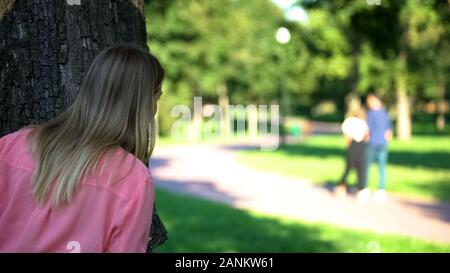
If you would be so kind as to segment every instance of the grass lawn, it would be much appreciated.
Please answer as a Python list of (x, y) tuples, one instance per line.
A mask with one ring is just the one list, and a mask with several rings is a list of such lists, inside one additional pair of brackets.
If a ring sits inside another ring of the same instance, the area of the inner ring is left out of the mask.
[(383, 252), (450, 252), (450, 245), (437, 245), (410, 238), (390, 235), (381, 235), (370, 232), (359, 231), (321, 224), (312, 224), (280, 218), (271, 217), (233, 208), (220, 204), (189, 197), (174, 194), (158, 189), (156, 193), (156, 202), (158, 211), (165, 223), (169, 233), (169, 240), (162, 246), (158, 248), (156, 252), (372, 252), (371, 244), (378, 244)]
[[(450, 136), (414, 136), (413, 140), (407, 142), (391, 141), (389, 149), (389, 163), (387, 173), (387, 190), (405, 195), (428, 198), (438, 200), (450, 200)], [(276, 172), (296, 177), (309, 179), (317, 183), (337, 182), (340, 178), (344, 169), (345, 142), (341, 136), (312, 136), (303, 144), (281, 146), (278, 150), (271, 152), (255, 150), (240, 151), (239, 158), (242, 163), (258, 169)], [(378, 171), (376, 165), (373, 165), (370, 171), (370, 178), (369, 185), (373, 188), (377, 188), (378, 178)], [(350, 183), (356, 183), (356, 176), (354, 173), (349, 177)]]

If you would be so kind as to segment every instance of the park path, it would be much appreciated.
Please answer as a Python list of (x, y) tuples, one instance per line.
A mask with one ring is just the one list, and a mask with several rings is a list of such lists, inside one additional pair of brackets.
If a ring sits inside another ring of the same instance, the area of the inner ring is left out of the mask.
[(324, 187), (307, 181), (278, 174), (252, 169), (239, 162), (236, 157), (236, 151), (247, 147), (242, 145), (223, 145), (211, 143), (203, 144), (175, 145), (157, 147), (149, 167), (155, 179), (156, 186), (174, 192), (196, 196), (228, 204), (234, 207), (247, 209), (273, 215), (285, 216), (290, 218), (315, 222), (335, 224), (340, 226), (374, 231), (381, 233), (399, 234), (423, 239), (431, 241), (450, 243), (450, 204), (411, 199), (390, 195), (388, 200), (382, 204), (372, 201), (361, 206), (354, 197), (339, 198)]

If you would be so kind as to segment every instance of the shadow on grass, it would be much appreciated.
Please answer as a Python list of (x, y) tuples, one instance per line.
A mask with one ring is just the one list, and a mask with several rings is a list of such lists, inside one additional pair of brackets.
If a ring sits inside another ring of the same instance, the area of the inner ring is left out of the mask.
[(430, 218), (433, 218), (450, 223), (450, 204), (448, 203), (428, 203), (419, 203), (414, 201), (408, 200), (399, 201), (405, 205), (410, 206), (416, 209), (422, 214)]
[[(437, 199), (437, 200), (449, 202), (450, 200), (450, 180), (437, 180), (432, 183), (422, 184), (414, 184), (414, 187), (424, 192), (428, 192), (433, 193), (433, 197)], [(450, 210), (446, 212), (448, 216), (450, 214)]]
[[(447, 135), (447, 137), (450, 133), (450, 126), (446, 126), (444, 130), (443, 131), (439, 131), (436, 126), (435, 119), (436, 121), (436, 116), (430, 117), (432, 116), (427, 117), (432, 119), (422, 120), (422, 122), (415, 122), (412, 127), (413, 135), (425, 135), (430, 136), (428, 135), (439, 136), (443, 136)], [(449, 117), (448, 115), (447, 118), (447, 122), (448, 124)]]
[(156, 196), (158, 209), (169, 231), (169, 240), (157, 252), (332, 252), (345, 251), (338, 246), (328, 241), (321, 240), (321, 231), (317, 228), (290, 224), (271, 218), (263, 218), (257, 217), (245, 211), (234, 209), (224, 205), (191, 198), (158, 190)]

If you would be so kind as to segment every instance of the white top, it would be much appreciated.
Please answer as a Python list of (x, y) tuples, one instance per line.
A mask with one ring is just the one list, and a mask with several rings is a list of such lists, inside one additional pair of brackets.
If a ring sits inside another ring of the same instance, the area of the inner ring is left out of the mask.
[(350, 118), (345, 119), (342, 125), (342, 130), (344, 134), (353, 140), (357, 142), (362, 142), (369, 129), (367, 124), (365, 120), (358, 118), (354, 117), (350, 117)]

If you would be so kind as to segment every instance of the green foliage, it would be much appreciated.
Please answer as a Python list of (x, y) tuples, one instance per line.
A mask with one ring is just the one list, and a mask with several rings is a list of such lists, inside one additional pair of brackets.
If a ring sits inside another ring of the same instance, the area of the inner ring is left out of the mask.
[[(299, 114), (299, 109), (308, 108), (324, 100), (334, 100), (337, 104), (341, 113), (344, 109), (344, 99), (351, 91), (363, 95), (370, 91), (376, 91), (391, 99), (395, 97), (396, 80), (404, 80), (408, 94), (419, 100), (445, 98), (441, 86), (448, 87), (448, 75), (450, 67), (450, 4), (445, 0), (383, 0), (380, 5), (370, 5), (360, 0), (313, 1), (299, 0), (297, 4), (302, 6), (307, 12), (309, 19), (307, 23), (287, 22), (283, 16), (283, 11), (270, 0), (194, 0), (190, 1), (174, 0), (156, 0), (146, 2), (147, 28), (150, 48), (161, 60), (167, 71), (167, 76), (164, 87), (166, 93), (161, 102), (159, 119), (162, 131), (167, 133), (173, 120), (169, 113), (172, 106), (179, 103), (191, 105), (193, 96), (201, 95), (205, 103), (218, 103), (218, 86), (226, 86), (230, 102), (236, 104), (265, 104), (286, 101), (284, 108), (285, 114)], [(286, 26), (291, 32), (291, 42), (283, 45), (276, 43), (275, 34), (279, 26)], [(401, 53), (405, 55), (405, 59), (399, 58)]]
[[(312, 15), (311, 20), (318, 24), (318, 29), (328, 28), (324, 20), (319, 19), (334, 17), (327, 22), (334, 21), (334, 26), (341, 30), (343, 38), (350, 43), (350, 50), (345, 51), (334, 38), (328, 38), (326, 43), (314, 37), (314, 42), (319, 49), (324, 44), (330, 44), (334, 47), (341, 48), (342, 55), (351, 52), (356, 59), (358, 70), (357, 80), (358, 90), (361, 94), (374, 90), (386, 95), (393, 95), (394, 88), (393, 83), (398, 74), (407, 74), (408, 83), (408, 93), (414, 95), (425, 94), (425, 98), (436, 97), (440, 95), (438, 88), (439, 81), (444, 79), (450, 65), (449, 48), (450, 5), (448, 1), (438, 0), (416, 0), (404, 1), (393, 0), (389, 1), (382, 1), (381, 5), (369, 5), (364, 1), (300, 1), (312, 14), (317, 13), (323, 14), (318, 18)], [(398, 58), (401, 50), (405, 50), (408, 62), (405, 68)], [(351, 58), (348, 54), (343, 56)]]
[[(236, 104), (261, 103), (267, 104), (278, 100), (279, 88), (295, 97), (306, 100), (315, 87), (315, 63), (311, 62), (309, 52), (303, 40), (299, 25), (284, 22), (282, 10), (270, 1), (250, 0), (244, 1), (222, 0), (204, 0), (180, 1), (151, 1), (146, 6), (147, 26), (150, 48), (161, 60), (167, 71), (167, 75), (164, 88), (169, 96), (177, 97), (177, 99), (162, 99), (159, 117), (162, 131), (168, 131), (167, 124), (171, 123), (169, 108), (178, 103), (192, 105), (192, 96), (201, 95), (205, 102), (218, 102), (217, 86), (224, 84), (227, 88), (231, 102)], [(292, 39), (288, 45), (279, 45), (275, 38), (276, 30), (284, 24), (292, 30)]]

